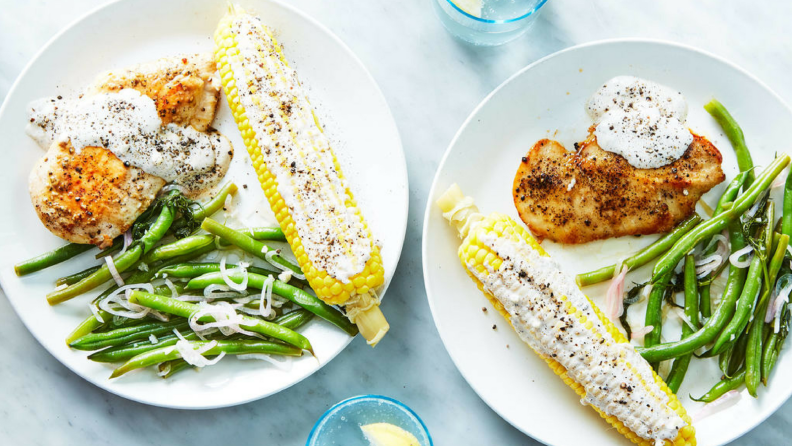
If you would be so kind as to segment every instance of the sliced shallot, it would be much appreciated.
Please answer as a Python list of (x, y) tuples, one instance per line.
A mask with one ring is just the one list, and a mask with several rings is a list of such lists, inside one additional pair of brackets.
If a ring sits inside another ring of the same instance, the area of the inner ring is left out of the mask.
[(622, 315), (624, 310), (623, 301), (624, 288), (626, 275), (629, 269), (626, 265), (622, 265), (620, 272), (611, 282), (606, 295), (606, 303), (607, 315), (611, 320), (615, 320)]
[(692, 419), (694, 423), (699, 422), (705, 418), (732, 406), (737, 403), (741, 396), (741, 392), (735, 390), (731, 390), (716, 400), (703, 406), (700, 410), (692, 415)]
[[(745, 268), (749, 266), (753, 257), (748, 254), (751, 254), (753, 250), (753, 246), (749, 245), (733, 253), (729, 258), (730, 264), (738, 268)], [(742, 257), (747, 255), (747, 258), (745, 260), (741, 260)]]
[(242, 282), (238, 283), (234, 282), (229, 276), (226, 267), (227, 256), (222, 256), (220, 263), (220, 272), (222, 277), (224, 281), (230, 288), (240, 292), (246, 290), (248, 282), (248, 276), (247, 271), (243, 263), (241, 263), (235, 268), (230, 271), (240, 271), (243, 277)]
[(273, 289), (274, 279), (272, 275), (268, 275), (264, 281), (261, 293), (261, 300), (259, 306), (259, 311), (262, 317), (269, 317), (272, 311), (272, 293)]
[(104, 259), (108, 267), (108, 269), (117, 285), (122, 288), (125, 284), (123, 279), (120, 275), (116, 267), (112, 256), (109, 255), (104, 257)]
[(654, 327), (652, 325), (648, 325), (641, 328), (642, 329), (635, 330), (631, 332), (631, 339), (639, 341), (643, 341), (644, 337), (652, 331), (653, 331)]

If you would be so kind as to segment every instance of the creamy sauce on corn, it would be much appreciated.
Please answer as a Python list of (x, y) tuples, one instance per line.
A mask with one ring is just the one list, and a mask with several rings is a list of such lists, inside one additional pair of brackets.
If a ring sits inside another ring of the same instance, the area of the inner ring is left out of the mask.
[(682, 156), (693, 141), (693, 136), (685, 125), (688, 108), (686, 100), (681, 93), (670, 88), (650, 81), (630, 76), (618, 76), (606, 82), (588, 101), (586, 105), (587, 112), (596, 123), (595, 134), (599, 146), (606, 150), (623, 156), (632, 166), (642, 169), (658, 168), (670, 164)]
[(189, 126), (184, 127), (174, 124), (163, 126), (153, 100), (133, 89), (124, 89), (118, 92), (97, 94), (74, 99), (54, 98), (39, 99), (30, 104), (27, 132), (46, 151), (53, 143), (70, 141), (76, 152), (87, 146), (105, 147), (125, 163), (191, 191), (196, 191), (209, 188), (217, 184), (227, 171), (233, 152), (230, 142), (218, 133), (202, 133)]
[[(552, 259), (542, 256), (527, 245), (474, 229), (481, 243), (492, 248), (504, 262), (496, 272), (490, 268), (484, 274), (471, 264), (466, 266), (484, 285), (485, 290), (501, 302), (511, 317), (510, 321), (522, 340), (544, 357), (551, 357), (565, 367), (572, 379), (584, 386), (587, 395), (580, 402), (596, 407), (607, 414), (615, 416), (634, 432), (643, 438), (656, 440), (675, 439), (680, 428), (686, 425), (683, 419), (668, 406), (669, 398), (654, 381), (651, 368), (629, 343), (617, 343), (601, 323), (588, 300), (576, 285), (573, 277), (563, 273)], [(579, 318), (572, 316), (576, 308), (593, 326), (589, 329)], [(571, 310), (566, 309), (566, 301), (573, 306)]]
[(257, 139), (265, 165), (275, 177), (278, 191), (289, 211), (306, 254), (316, 268), (345, 283), (363, 270), (372, 252), (372, 243), (369, 233), (348, 192), (346, 182), (339, 171), (327, 137), (318, 126), (311, 107), (300, 85), (295, 71), (281, 62), (271, 37), (265, 32), (259, 18), (244, 14), (235, 20), (234, 27), (240, 59), (231, 58), (230, 62), (240, 101)]

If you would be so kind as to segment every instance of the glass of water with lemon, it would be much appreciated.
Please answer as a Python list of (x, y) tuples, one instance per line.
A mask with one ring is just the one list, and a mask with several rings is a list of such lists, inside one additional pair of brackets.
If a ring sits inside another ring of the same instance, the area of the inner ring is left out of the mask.
[(388, 397), (373, 395), (366, 395), (347, 399), (330, 408), (318, 421), (309, 435), (307, 446), (433, 446), (432, 440), (426, 427), (419, 417), (409, 408), (398, 401)]
[(540, 9), (547, 0), (430, 0), (433, 4), (437, 14), (445, 28), (453, 35), (474, 45), (489, 46), (499, 45), (515, 39), (524, 33), (533, 24)]

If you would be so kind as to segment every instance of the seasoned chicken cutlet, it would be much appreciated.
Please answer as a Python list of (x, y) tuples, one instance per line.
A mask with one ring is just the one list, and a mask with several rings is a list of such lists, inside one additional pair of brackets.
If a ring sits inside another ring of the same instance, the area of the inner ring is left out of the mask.
[(138, 216), (151, 204), (157, 193), (165, 184), (164, 180), (134, 167), (128, 167), (110, 151), (97, 147), (85, 147), (78, 154), (69, 143), (55, 143), (45, 156), (41, 158), (31, 173), (29, 181), (30, 192), (37, 214), (46, 227), (56, 235), (73, 243), (94, 244), (102, 248), (111, 245), (114, 238), (128, 229)]
[(115, 92), (128, 88), (134, 89), (153, 99), (164, 125), (170, 123), (193, 126), (197, 131), (206, 131), (213, 120), (220, 92), (221, 84), (211, 52), (177, 57), (169, 57), (119, 70), (109, 71), (99, 75), (89, 90), (89, 94)]
[(721, 166), (722, 158), (720, 152), (706, 138), (696, 135), (684, 155), (672, 163), (658, 169), (638, 169), (629, 164), (622, 156), (604, 150), (598, 146), (596, 138), (593, 134), (577, 148), (577, 152), (569, 152), (557, 142), (546, 139), (538, 141), (522, 160), (513, 183), (514, 202), (520, 216), (534, 235), (561, 243), (574, 244), (627, 235), (650, 234), (667, 231), (693, 213), (697, 202), (703, 194), (725, 179)]
[[(105, 247), (116, 237), (128, 230), (140, 214), (147, 209), (157, 194), (169, 180), (168, 173), (181, 169), (180, 173), (190, 174), (200, 152), (194, 144), (212, 145), (213, 153), (197, 161), (212, 166), (210, 170), (195, 175), (189, 184), (180, 184), (187, 195), (195, 195), (217, 184), (227, 171), (233, 152), (228, 140), (217, 133), (197, 133), (206, 131), (214, 118), (221, 86), (211, 54), (199, 54), (190, 56), (167, 58), (100, 75), (80, 100), (100, 97), (102, 93), (119, 94), (122, 102), (108, 102), (103, 110), (108, 116), (118, 116), (118, 124), (97, 121), (102, 130), (123, 138), (148, 137), (137, 145), (148, 148), (149, 153), (140, 157), (159, 170), (151, 174), (120, 158), (125, 155), (107, 149), (106, 139), (81, 147), (62, 135), (65, 116), (76, 108), (90, 109), (91, 104), (71, 102), (60, 97), (41, 100), (31, 105), (31, 116), (27, 131), (47, 152), (34, 167), (28, 180), (31, 200), (42, 223), (54, 234), (70, 242)], [(151, 118), (140, 125), (140, 130), (128, 135), (124, 132), (138, 124), (123, 130), (123, 124), (134, 121), (134, 95), (152, 99), (148, 104)], [(157, 139), (156, 128), (167, 128), (161, 139)], [(75, 129), (80, 134), (86, 129)], [(81, 122), (69, 124), (79, 126)]]

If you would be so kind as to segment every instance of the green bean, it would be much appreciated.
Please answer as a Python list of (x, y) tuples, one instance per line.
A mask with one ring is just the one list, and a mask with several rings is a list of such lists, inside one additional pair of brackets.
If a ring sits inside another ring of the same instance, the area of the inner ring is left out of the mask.
[[(251, 228), (243, 228), (236, 230), (256, 240), (262, 241), (263, 240), (286, 242), (287, 240), (284, 234), (280, 227), (253, 227)], [(232, 244), (222, 239), (218, 242), (222, 246), (227, 246)]]
[[(88, 359), (97, 362), (118, 362), (125, 361), (141, 353), (155, 349), (168, 346), (175, 345), (179, 338), (174, 334), (158, 337), (157, 343), (153, 343), (148, 339), (128, 344), (120, 345), (104, 349), (89, 355)], [(188, 340), (195, 340), (199, 339), (197, 334), (191, 331), (186, 331), (182, 336)]]
[[(272, 354), (294, 356), (299, 356), (303, 353), (301, 349), (280, 343), (258, 340), (237, 340), (233, 341), (220, 340), (216, 341), (191, 341), (190, 345), (194, 350), (214, 342), (214, 346), (203, 353), (204, 356), (215, 356), (223, 353), (235, 355), (256, 353), (261, 354)], [(110, 378), (115, 378), (133, 370), (181, 358), (181, 353), (177, 349), (170, 347), (163, 347), (140, 354), (130, 359), (121, 366), (114, 370)]]
[[(693, 334), (695, 326), (696, 330), (699, 325), (699, 305), (698, 287), (694, 255), (688, 254), (685, 259), (684, 274), (685, 315), (693, 326), (692, 328), (686, 323), (682, 323), (682, 333), (681, 338), (683, 339)], [(688, 368), (692, 355), (689, 353), (675, 359), (668, 377), (666, 381), (669, 388), (673, 393), (677, 392), (683, 380)]]
[(716, 120), (730, 141), (734, 149), (737, 160), (738, 166), (741, 172), (748, 172), (745, 187), (749, 187), (754, 182), (754, 175), (752, 171), (753, 164), (750, 152), (746, 145), (743, 131), (729, 112), (719, 101), (713, 99), (704, 106), (705, 110)]
[(126, 327), (102, 333), (93, 333), (83, 336), (69, 344), (72, 348), (80, 350), (98, 350), (105, 347), (116, 346), (135, 341), (146, 339), (152, 334), (156, 336), (170, 333), (175, 329), (179, 330), (189, 328), (188, 322), (182, 319), (178, 319), (173, 321), (162, 323), (149, 323), (130, 327)]
[(102, 310), (98, 310), (97, 312), (102, 321), (99, 320), (96, 315), (92, 314), (77, 326), (73, 332), (66, 338), (66, 345), (70, 344), (76, 340), (90, 333), (108, 323), (112, 319), (112, 315)]
[[(312, 294), (278, 280), (273, 280), (273, 293), (283, 297), (302, 307), (345, 331), (351, 336), (355, 336), (358, 332), (356, 325), (349, 321), (343, 313), (328, 305)], [(190, 280), (187, 285), (187, 289), (202, 289), (213, 284), (226, 284), (220, 273), (210, 273)], [(248, 287), (262, 289), (266, 277), (255, 273), (248, 273)], [(228, 271), (228, 277), (237, 283), (243, 280), (243, 275), (238, 271)]]
[(203, 220), (201, 227), (208, 232), (218, 236), (237, 247), (263, 260), (271, 261), (289, 269), (296, 274), (303, 275), (301, 269), (296, 265), (276, 254), (271, 256), (271, 260), (267, 258), (267, 253), (274, 249), (264, 243), (254, 239), (247, 235), (223, 225), (209, 218)]
[(162, 245), (150, 251), (143, 257), (142, 262), (149, 264), (154, 262), (166, 260), (192, 252), (208, 246), (214, 246), (214, 236), (208, 235), (192, 235), (167, 244)]
[(71, 285), (78, 282), (84, 278), (90, 275), (99, 270), (101, 265), (97, 265), (67, 276), (61, 277), (56, 280), (56, 286), (67, 285)]
[[(108, 348), (94, 353), (88, 356), (88, 359), (98, 362), (116, 362), (125, 361), (139, 354), (158, 348), (174, 345), (179, 339), (175, 334), (166, 336), (160, 337), (157, 343), (153, 343), (148, 339), (138, 342)], [(298, 309), (277, 318), (272, 322), (292, 330), (295, 330), (309, 321), (314, 315), (306, 310), (302, 309)], [(197, 340), (198, 336), (195, 332), (189, 331), (182, 335), (187, 340)]]
[(295, 330), (308, 322), (313, 318), (314, 314), (304, 309), (298, 309), (282, 315), (272, 321), (274, 323), (290, 329)]
[[(713, 213), (713, 217), (719, 215), (728, 207), (727, 204), (733, 202), (747, 177), (747, 172), (742, 172), (736, 176), (734, 180), (729, 184), (720, 198)], [(700, 309), (701, 315), (708, 318), (711, 317), (712, 308), (711, 301), (711, 279), (720, 275), (720, 270), (710, 273), (702, 279), (704, 283), (700, 286), (699, 292), (700, 300)], [(717, 244), (710, 245), (712, 238), (702, 240), (706, 251), (702, 254), (702, 258), (708, 257), (715, 253), (717, 249)], [(725, 259), (722, 263), (722, 267), (726, 267), (727, 263)]]
[(94, 247), (94, 245), (69, 243), (68, 244), (15, 265), (14, 269), (17, 276), (22, 276), (36, 272), (70, 259)]
[(790, 312), (786, 305), (782, 310), (781, 322), (782, 326), (779, 332), (771, 331), (765, 344), (762, 360), (762, 381), (766, 386), (770, 375), (774, 367), (789, 331)]
[[(208, 245), (197, 249), (189, 253), (178, 256), (165, 261), (157, 262), (143, 269), (139, 269), (141, 263), (138, 263), (138, 269), (124, 280), (126, 285), (133, 284), (147, 283), (157, 276), (161, 270), (170, 266), (194, 259), (215, 249), (213, 245)], [(95, 303), (100, 301), (112, 294), (119, 288), (117, 284), (113, 284), (107, 289), (94, 299)]]
[(163, 379), (169, 378), (180, 371), (190, 367), (189, 363), (182, 359), (177, 359), (168, 361), (161, 363), (157, 365), (158, 371), (160, 375)]
[(670, 273), (659, 280), (653, 287), (648, 297), (645, 319), (645, 326), (653, 326), (652, 330), (644, 336), (644, 347), (650, 347), (659, 343), (661, 338), (662, 324), (662, 308), (663, 298), (670, 280)]
[(792, 236), (792, 173), (787, 176), (785, 184), (782, 204), (781, 233)]
[[(294, 331), (273, 323), (244, 315), (240, 315), (242, 322), (239, 324), (241, 328), (275, 338), (313, 353), (312, 346), (306, 337)], [(187, 318), (191, 318), (193, 314), (199, 311), (200, 307), (195, 304), (140, 291), (134, 291), (130, 294), (129, 302), (139, 304), (155, 310)], [(205, 315), (198, 319), (199, 322), (216, 322), (212, 315)]]
[(740, 387), (744, 382), (746, 370), (742, 367), (733, 377), (722, 379), (717, 383), (706, 393), (702, 397), (696, 398), (690, 395), (690, 399), (694, 401), (708, 403), (716, 400), (725, 394)]
[(752, 323), (748, 330), (748, 339), (746, 349), (746, 376), (745, 381), (749, 394), (756, 397), (756, 392), (762, 376), (762, 361), (764, 333), (765, 324), (764, 320), (772, 293), (771, 292), (778, 273), (784, 260), (790, 236), (780, 235), (773, 257), (770, 259), (769, 272), (769, 278), (763, 294), (755, 309)]
[[(643, 266), (665, 252), (678, 240), (685, 234), (701, 222), (701, 217), (697, 214), (693, 214), (685, 220), (681, 222), (670, 232), (666, 234), (648, 246), (621, 262), (621, 265), (625, 265), (631, 270)], [(617, 265), (615, 264), (589, 272), (576, 275), (576, 281), (579, 287), (584, 287), (605, 281), (613, 278)]]
[[(712, 317), (707, 320), (703, 327), (691, 335), (677, 342), (658, 344), (648, 348), (636, 347), (636, 349), (648, 362), (652, 363), (674, 358), (692, 352), (713, 341), (718, 335), (731, 318), (735, 310), (735, 305), (742, 291), (747, 273), (746, 269), (730, 265), (725, 288), (721, 299), (721, 303), (714, 312)], [(738, 222), (732, 221), (729, 226), (732, 253), (742, 249), (745, 245), (741, 230)]]
[(734, 342), (747, 325), (749, 317), (759, 296), (760, 291), (763, 283), (764, 263), (757, 254), (753, 258), (749, 267), (743, 290), (737, 302), (737, 306), (733, 317), (726, 326), (716, 340), (714, 345), (711, 350), (713, 354), (719, 354), (725, 346)]
[(715, 235), (727, 227), (730, 222), (738, 218), (761, 196), (764, 190), (768, 188), (775, 178), (790, 162), (790, 156), (783, 154), (774, 160), (769, 166), (744, 193), (736, 199), (730, 209), (726, 210), (721, 214), (700, 224), (677, 241), (674, 245), (656, 264), (653, 271), (653, 282), (657, 280), (663, 275), (675, 268), (676, 264), (703, 239)]
[(724, 364), (718, 364), (723, 374), (726, 378), (731, 378), (736, 372), (738, 370), (744, 367), (745, 359), (745, 353), (748, 337), (746, 332), (743, 332), (734, 344), (729, 348), (720, 354), (719, 363), (722, 361)]
[[(181, 263), (161, 269), (158, 273), (159, 275), (177, 278), (193, 278), (201, 276), (208, 273), (220, 272), (220, 263)], [(264, 268), (251, 266), (247, 267), (247, 272), (258, 274), (264, 276), (271, 275), (275, 276), (279, 275), (280, 271), (276, 271)], [(239, 266), (235, 264), (226, 264), (227, 271)], [(291, 279), (307, 286), (307, 281), (294, 279)]]
[[(173, 213), (170, 206), (164, 206), (156, 220), (141, 238), (133, 247), (117, 257), (113, 262), (116, 269), (120, 273), (128, 269), (139, 260), (144, 253), (148, 252), (155, 243), (163, 236), (170, 226), (173, 220)], [(76, 283), (65, 288), (53, 291), (46, 296), (50, 305), (61, 303), (93, 289), (110, 280), (112, 276), (106, 263), (100, 269)]]
[[(237, 186), (233, 183), (227, 183), (210, 201), (203, 205), (199, 205), (198, 209), (193, 212), (193, 221), (200, 222), (205, 218), (212, 215), (221, 209), (224, 205), (228, 195), (234, 195), (237, 190)], [(181, 219), (174, 223), (172, 230), (177, 231), (187, 226), (186, 220)]]

